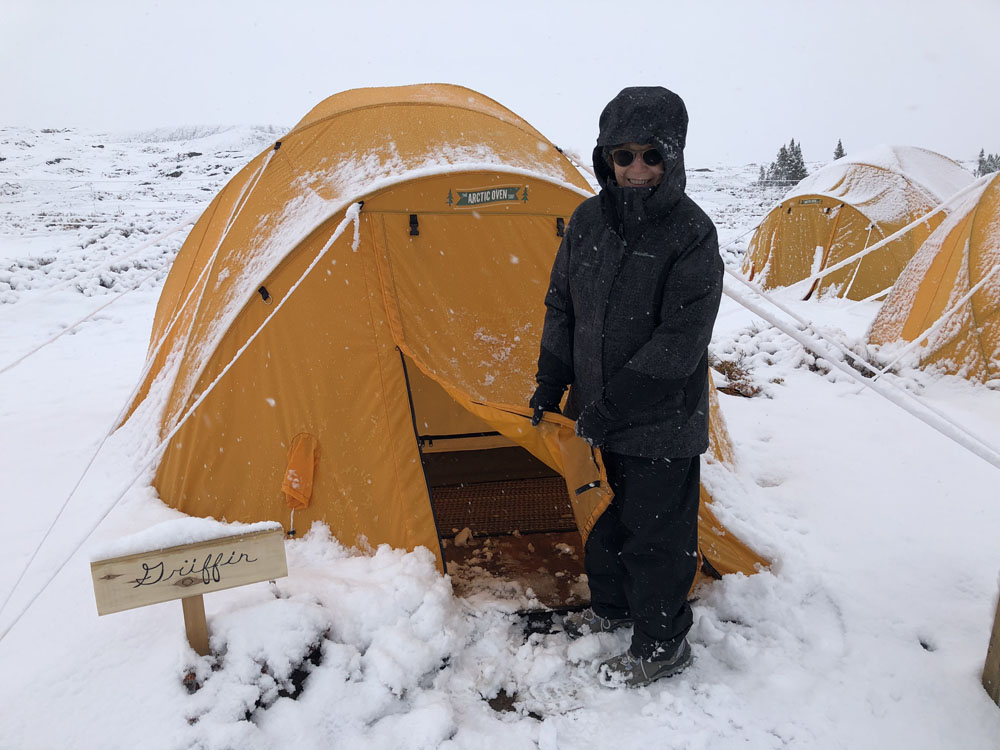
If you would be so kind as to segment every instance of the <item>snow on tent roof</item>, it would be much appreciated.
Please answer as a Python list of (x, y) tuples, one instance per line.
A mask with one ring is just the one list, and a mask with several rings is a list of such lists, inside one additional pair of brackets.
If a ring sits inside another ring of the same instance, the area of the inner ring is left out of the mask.
[[(880, 146), (836, 161), (804, 179), (770, 212), (750, 241), (743, 269), (767, 288), (789, 286), (823, 270), (824, 277), (814, 280), (805, 295), (832, 293), (858, 300), (887, 291), (924, 239), (944, 217), (946, 210), (931, 217), (930, 213), (972, 182), (973, 176), (952, 160), (925, 149), (895, 146)], [(838, 266), (906, 228), (910, 229), (851, 264)]]
[[(213, 289), (217, 315), (197, 320), (191, 338), (200, 351), (190, 360), (206, 362), (226, 331), (263, 282), (312, 232), (360, 198), (411, 180), (460, 172), (488, 171), (538, 179), (578, 193), (581, 199), (593, 194), (587, 182), (555, 146), (527, 122), (486, 95), (449, 83), (349, 90), (324, 99), (273, 146), (257, 156), (220, 191), (189, 236), (201, 240), (183, 248), (174, 266), (191, 266), (189, 282)], [(215, 213), (230, 218), (215, 225), (216, 233), (209, 239), (201, 237)], [(165, 313), (154, 325), (154, 341), (171, 325), (171, 316)], [(190, 393), (201, 370), (188, 370), (185, 391)], [(197, 327), (213, 330), (199, 333)]]
[(972, 175), (957, 163), (949, 158), (923, 148), (904, 146), (879, 145), (836, 161), (808, 176), (788, 192), (786, 198), (809, 194), (827, 195), (854, 206), (876, 203), (886, 198), (886, 181), (898, 183), (899, 177), (925, 193), (931, 204), (939, 204), (972, 182)]

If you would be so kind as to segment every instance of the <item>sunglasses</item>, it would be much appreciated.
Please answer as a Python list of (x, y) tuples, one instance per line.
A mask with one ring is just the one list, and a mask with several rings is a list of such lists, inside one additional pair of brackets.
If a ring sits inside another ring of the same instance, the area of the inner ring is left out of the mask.
[(611, 157), (614, 163), (620, 167), (627, 167), (632, 164), (636, 156), (641, 156), (646, 165), (651, 166), (657, 166), (663, 162), (663, 158), (659, 151), (654, 148), (650, 148), (639, 152), (626, 149), (617, 149), (611, 152)]

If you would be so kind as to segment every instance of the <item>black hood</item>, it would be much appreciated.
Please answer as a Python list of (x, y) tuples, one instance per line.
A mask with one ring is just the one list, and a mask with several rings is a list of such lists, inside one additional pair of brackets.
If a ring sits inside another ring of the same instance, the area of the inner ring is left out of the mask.
[[(609, 207), (616, 216), (616, 225), (621, 223), (629, 210), (623, 210), (625, 204), (638, 202), (640, 213), (660, 214), (670, 210), (683, 195), (686, 185), (683, 151), (686, 141), (688, 117), (684, 103), (678, 95), (662, 87), (630, 87), (624, 89), (606, 105), (599, 119), (599, 134), (593, 154), (593, 162), (598, 182), (610, 203)], [(607, 159), (608, 148), (627, 143), (649, 144), (655, 146), (664, 158), (664, 178), (660, 185), (650, 190), (635, 188), (620, 188), (614, 180), (614, 172)]]

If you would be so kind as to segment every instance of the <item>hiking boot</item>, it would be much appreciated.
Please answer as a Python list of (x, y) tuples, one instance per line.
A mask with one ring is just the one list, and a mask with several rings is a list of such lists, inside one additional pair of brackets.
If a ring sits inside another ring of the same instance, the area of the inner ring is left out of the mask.
[(572, 640), (585, 635), (609, 632), (633, 625), (633, 618), (606, 618), (599, 615), (590, 607), (581, 611), (570, 613), (564, 617), (563, 624), (564, 630)]
[(647, 685), (656, 680), (673, 676), (684, 670), (692, 661), (691, 647), (685, 639), (681, 641), (670, 655), (665, 656), (661, 653), (655, 653), (651, 658), (641, 658), (634, 656), (631, 650), (602, 662), (599, 672), (599, 678), (602, 684), (609, 687), (639, 687)]

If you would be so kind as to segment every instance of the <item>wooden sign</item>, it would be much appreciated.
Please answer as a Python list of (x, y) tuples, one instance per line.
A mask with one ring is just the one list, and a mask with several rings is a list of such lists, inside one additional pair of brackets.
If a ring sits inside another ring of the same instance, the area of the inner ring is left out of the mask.
[(98, 614), (103, 615), (182, 598), (189, 641), (199, 654), (208, 654), (208, 641), (202, 594), (287, 576), (283, 529), (276, 528), (240, 535), (222, 537), (201, 542), (92, 562), (91, 569)]
[(994, 622), (982, 678), (982, 684), (994, 702), (1000, 705), (1000, 602), (998, 602), (997, 611)]

